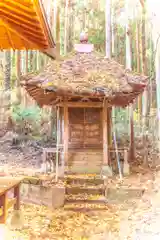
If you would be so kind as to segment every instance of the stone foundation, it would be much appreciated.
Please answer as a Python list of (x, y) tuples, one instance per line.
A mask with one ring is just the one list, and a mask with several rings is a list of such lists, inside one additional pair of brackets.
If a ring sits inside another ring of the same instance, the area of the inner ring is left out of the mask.
[(112, 187), (107, 189), (106, 196), (108, 201), (112, 203), (123, 203), (127, 200), (130, 201), (128, 200), (134, 199), (138, 199), (142, 197), (144, 193), (144, 189), (138, 188), (132, 188), (120, 186), (122, 187), (118, 188)]
[(64, 205), (65, 195), (65, 189), (64, 187), (54, 186), (50, 187), (49, 185), (48, 187), (39, 185), (26, 184), (22, 184), (21, 189), (21, 200), (26, 203), (30, 203), (47, 206), (47, 207), (56, 208), (62, 207)]

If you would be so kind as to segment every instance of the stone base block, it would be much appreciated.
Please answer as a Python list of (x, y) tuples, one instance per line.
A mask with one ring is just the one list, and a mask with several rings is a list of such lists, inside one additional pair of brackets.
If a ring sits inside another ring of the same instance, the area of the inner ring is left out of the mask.
[(65, 197), (65, 189), (64, 187), (54, 186), (50, 187), (49, 185), (48, 187), (39, 185), (23, 184), (22, 183), (21, 190), (21, 197), (22, 201), (35, 204), (42, 205), (53, 208), (58, 208), (63, 206), (64, 205)]

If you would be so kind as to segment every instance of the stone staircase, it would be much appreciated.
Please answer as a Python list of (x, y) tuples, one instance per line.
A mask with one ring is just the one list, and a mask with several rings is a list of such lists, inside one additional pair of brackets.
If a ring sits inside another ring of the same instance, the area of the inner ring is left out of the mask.
[(102, 210), (108, 209), (107, 208), (107, 207), (105, 195), (105, 189), (104, 180), (99, 177), (98, 175), (93, 177), (82, 176), (80, 177), (77, 175), (71, 177), (69, 174), (66, 178), (65, 203), (64, 208), (66, 209), (64, 210), (79, 211)]

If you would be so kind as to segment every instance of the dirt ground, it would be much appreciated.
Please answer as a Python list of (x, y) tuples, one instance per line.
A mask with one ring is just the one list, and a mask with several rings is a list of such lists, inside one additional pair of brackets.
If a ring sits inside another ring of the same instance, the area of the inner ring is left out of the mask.
[(32, 144), (27, 144), (23, 143), (19, 145), (15, 146), (10, 143), (12, 142), (0, 142), (0, 169), (2, 170), (13, 169), (13, 171), (19, 169), (25, 169), (26, 171), (30, 169), (32, 170), (36, 170), (40, 168), (42, 160), (41, 153), (42, 155), (42, 148), (38, 147), (38, 148)]
[[(118, 189), (125, 187), (129, 190), (133, 188), (137, 189), (145, 189), (143, 195), (130, 198), (123, 201), (117, 198), (116, 201), (108, 201), (107, 208), (104, 212), (104, 210), (84, 212), (74, 212), (68, 211), (63, 208), (55, 210), (48, 209), (44, 206), (26, 205), (22, 205), (22, 212), (24, 216), (24, 225), (21, 231), (11, 233), (17, 236), (13, 239), (22, 239), (26, 240), (41, 239), (48, 240), (46, 239), (69, 240), (105, 240), (116, 239), (120, 240), (129, 239), (134, 240), (151, 239), (160, 239), (160, 231), (159, 227), (160, 215), (160, 195), (158, 191), (160, 184), (160, 174), (151, 171), (150, 169), (138, 168), (135, 174), (132, 174), (121, 182), (119, 181), (118, 177), (112, 180), (111, 185)], [(32, 146), (22, 146), (14, 149), (12, 145), (0, 143), (0, 162), (1, 170), (6, 171), (7, 167), (15, 170), (22, 168), (30, 168), (34, 170), (40, 168), (41, 157), (41, 153), (39, 149), (37, 150)]]

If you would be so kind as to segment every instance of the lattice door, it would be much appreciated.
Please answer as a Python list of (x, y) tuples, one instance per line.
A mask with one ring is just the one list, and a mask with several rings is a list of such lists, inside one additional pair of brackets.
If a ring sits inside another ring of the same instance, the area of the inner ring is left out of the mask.
[(85, 147), (97, 146), (98, 148), (102, 143), (102, 126), (101, 109), (89, 108), (70, 108), (69, 111), (69, 144), (72, 146), (77, 146), (78, 148)]

